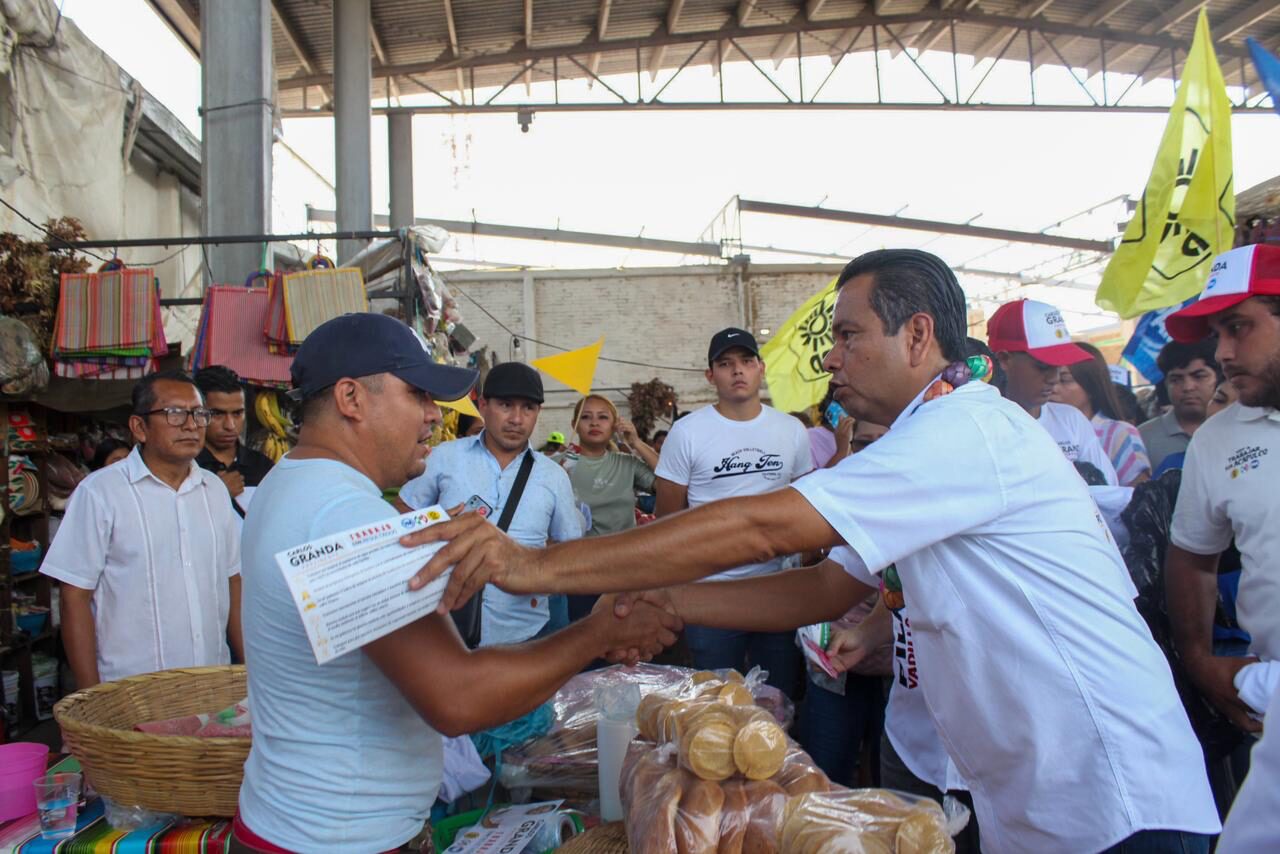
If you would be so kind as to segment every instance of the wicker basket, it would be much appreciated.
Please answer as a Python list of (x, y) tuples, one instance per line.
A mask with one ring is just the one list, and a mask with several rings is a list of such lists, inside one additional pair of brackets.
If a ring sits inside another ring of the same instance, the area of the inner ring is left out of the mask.
[(623, 821), (604, 824), (573, 837), (556, 849), (563, 854), (626, 854), (630, 851)]
[(55, 705), (54, 714), (70, 752), (79, 760), (88, 779), (98, 792), (122, 804), (192, 816), (231, 816), (236, 812), (239, 789), (251, 742), (249, 738), (207, 738), (146, 734), (132, 730), (137, 724), (220, 710), (244, 699), (248, 691), (244, 666), (215, 666), (154, 672), (100, 684), (68, 696)]

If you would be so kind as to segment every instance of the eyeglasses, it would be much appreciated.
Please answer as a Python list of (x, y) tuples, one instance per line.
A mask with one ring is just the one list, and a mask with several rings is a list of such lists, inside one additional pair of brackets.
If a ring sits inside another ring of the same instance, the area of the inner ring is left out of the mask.
[(155, 409), (140, 413), (142, 417), (163, 413), (169, 426), (181, 427), (186, 424), (189, 417), (194, 419), (196, 425), (200, 427), (208, 426), (211, 420), (212, 413), (209, 409), (202, 407), (191, 409), (176, 407), (166, 407), (168, 408)]

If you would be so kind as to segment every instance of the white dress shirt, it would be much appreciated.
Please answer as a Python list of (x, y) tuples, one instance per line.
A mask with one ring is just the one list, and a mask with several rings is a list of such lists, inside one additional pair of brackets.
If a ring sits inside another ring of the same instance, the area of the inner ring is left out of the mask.
[(1144, 829), (1217, 833), (1219, 826), (1201, 751), (1176, 692), (1167, 662), (1133, 604), (1134, 587), (1086, 486), (1049, 435), (1020, 408), (976, 381), (932, 402), (911, 404), (883, 438), (834, 467), (816, 472), (792, 485), (827, 520), (873, 573), (895, 564), (910, 619), (923, 699), (961, 779), (970, 785), (986, 852), (1076, 853), (1103, 850)]
[(104, 682), (163, 669), (230, 663), (226, 632), (230, 604), (228, 579), (240, 573), (239, 533), (226, 488), (217, 476), (191, 463), (191, 472), (176, 491), (150, 472), (136, 447), (125, 460), (89, 475), (73, 492), (57, 534), (40, 569), (42, 574), (92, 593), (99, 676)]

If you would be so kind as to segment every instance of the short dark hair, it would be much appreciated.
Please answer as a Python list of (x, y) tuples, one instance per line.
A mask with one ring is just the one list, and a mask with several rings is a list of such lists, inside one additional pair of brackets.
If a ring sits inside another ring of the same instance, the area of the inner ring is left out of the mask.
[(165, 381), (178, 382), (196, 386), (193, 377), (185, 371), (177, 369), (171, 369), (143, 376), (134, 386), (131, 395), (132, 414), (141, 415), (154, 409), (157, 397), (154, 387), (157, 382)]
[(1121, 408), (1120, 412), (1121, 416), (1118, 420), (1130, 423), (1136, 426), (1144, 420), (1138, 400), (1133, 390), (1128, 386), (1113, 382), (1114, 390), (1117, 400)]
[(211, 365), (200, 370), (194, 376), (194, 381), (201, 393), (206, 396), (210, 393), (230, 393), (243, 392), (240, 378), (233, 370), (221, 365)]
[(872, 309), (880, 320), (886, 335), (894, 336), (913, 314), (926, 313), (934, 319), (934, 333), (944, 357), (953, 362), (964, 358), (967, 312), (964, 294), (952, 270), (937, 256), (917, 249), (884, 249), (866, 253), (848, 262), (837, 281), (837, 289), (856, 276), (871, 274), (874, 278), (869, 299)]
[(90, 463), (90, 470), (95, 471), (105, 468), (107, 459), (111, 454), (120, 449), (129, 450), (130, 446), (126, 443), (109, 436), (102, 439), (97, 445)]
[(1171, 341), (1163, 346), (1157, 357), (1157, 366), (1162, 374), (1166, 375), (1172, 371), (1186, 369), (1195, 359), (1200, 359), (1222, 379), (1221, 372), (1215, 358), (1216, 341), (1213, 336), (1194, 343)]

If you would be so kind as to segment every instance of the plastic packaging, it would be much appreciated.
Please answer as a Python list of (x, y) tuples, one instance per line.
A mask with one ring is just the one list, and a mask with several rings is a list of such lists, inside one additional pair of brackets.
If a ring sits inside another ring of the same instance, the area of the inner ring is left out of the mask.
[(657, 745), (642, 741), (633, 741), (624, 766), (622, 788), (627, 832), (631, 851), (649, 854), (678, 854), (689, 851), (771, 852), (777, 850), (777, 831), (788, 799), (816, 791), (828, 792), (833, 784), (802, 750), (789, 741), (782, 769), (769, 780), (750, 780), (739, 774), (723, 781), (705, 780), (677, 764), (675, 744)]
[(968, 810), (961, 807), (950, 817), (934, 800), (884, 789), (857, 789), (833, 792), (805, 794), (788, 799), (779, 826), (778, 851), (782, 854), (816, 854), (820, 852), (848, 852), (854, 854), (953, 854), (955, 848), (952, 836), (962, 830), (969, 819)]
[(105, 819), (112, 829), (120, 831), (133, 831), (142, 828), (162, 828), (182, 820), (183, 816), (176, 814), (153, 811), (140, 806), (119, 804), (106, 796), (102, 796)]
[(0, 320), (0, 391), (7, 395), (26, 396), (46, 388), (50, 378), (49, 371), (35, 334), (28, 325), (12, 317), (2, 316)]

